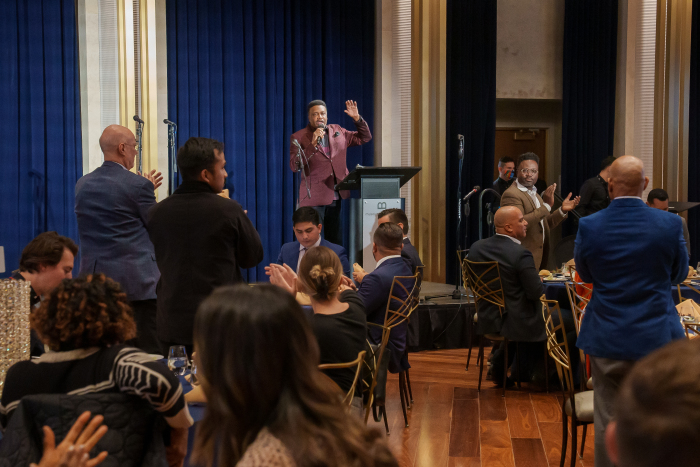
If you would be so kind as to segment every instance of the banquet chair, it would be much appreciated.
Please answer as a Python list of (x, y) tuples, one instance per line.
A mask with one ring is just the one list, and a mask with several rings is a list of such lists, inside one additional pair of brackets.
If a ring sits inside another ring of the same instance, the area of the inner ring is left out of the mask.
[(351, 406), (357, 386), (358, 381), (362, 372), (363, 364), (366, 352), (365, 350), (358, 353), (358, 357), (354, 360), (346, 363), (324, 364), (319, 365), (319, 370), (345, 369), (356, 367), (355, 376), (351, 387), (343, 400), (346, 405)]
[[(692, 339), (700, 337), (700, 324), (693, 322), (689, 322), (682, 320), (682, 324), (687, 338)], [(679, 299), (679, 304), (689, 299), (682, 296), (681, 291), (681, 285), (679, 284), (675, 287), (677, 287)], [(700, 294), (699, 290), (688, 283), (683, 284), (694, 292)]]
[[(416, 269), (417, 280), (415, 286), (413, 294), (413, 302), (407, 318), (407, 322), (410, 322), (410, 316), (417, 308), (420, 301), (420, 294), (422, 283), (423, 273), (425, 266), (417, 266)], [(410, 409), (410, 404), (413, 404), (413, 399), (410, 381), (409, 371), (408, 368), (405, 372), (405, 376), (406, 388), (408, 392), (407, 404), (407, 408)], [(408, 362), (408, 344), (405, 351), (404, 357)], [(411, 403), (408, 403), (409, 399)]]
[[(476, 313), (478, 314), (479, 304), (485, 302), (495, 305), (502, 317), (505, 311), (505, 303), (498, 262), (474, 262), (465, 258), (463, 264), (463, 280), (470, 288), (474, 296)], [(479, 366), (479, 374), (478, 391), (480, 391), (484, 362), (484, 339), (496, 342), (503, 342), (505, 352), (504, 353), (503, 396), (505, 398), (506, 383), (508, 368), (508, 340), (499, 333), (488, 333), (480, 337), (479, 353), (477, 359)], [(519, 359), (516, 351), (516, 367), (518, 386), (520, 382)]]
[[(542, 310), (546, 328), (548, 353), (555, 361), (564, 399), (562, 405), (563, 425), (560, 467), (564, 467), (568, 437), (568, 418), (571, 417), (571, 467), (576, 466), (576, 450), (578, 427), (583, 425), (582, 442), (579, 457), (582, 458), (586, 439), (587, 426), (593, 423), (593, 391), (585, 391), (576, 393), (570, 351), (566, 337), (566, 331), (561, 311), (558, 302), (554, 300), (547, 300), (543, 295), (541, 299), (543, 306)], [(557, 317), (559, 324), (555, 327), (553, 317)]]
[[(381, 350), (377, 357), (377, 362), (381, 362), (385, 350), (388, 343), (391, 330), (407, 321), (414, 308), (414, 297), (417, 291), (418, 273), (412, 276), (395, 276), (392, 283), (386, 309), (384, 323), (383, 325), (367, 322), (368, 325), (382, 328), (382, 334), (380, 346)], [(406, 428), (408, 424), (406, 409), (406, 402), (408, 399), (407, 388), (405, 380), (405, 371), (399, 372), (399, 392)], [(375, 399), (372, 406), (375, 421), (380, 422), (383, 415), (387, 434), (389, 433), (388, 423), (386, 420), (386, 414), (385, 401), (381, 400)], [(406, 298), (402, 299), (398, 294), (402, 291)], [(366, 413), (365, 420), (369, 417)]]

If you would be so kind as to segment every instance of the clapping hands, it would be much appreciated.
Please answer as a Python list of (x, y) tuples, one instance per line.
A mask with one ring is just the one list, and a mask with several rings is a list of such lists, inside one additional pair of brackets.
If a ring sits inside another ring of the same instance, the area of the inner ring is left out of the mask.
[(104, 451), (94, 458), (89, 459), (89, 452), (106, 433), (109, 429), (101, 423), (105, 418), (101, 415), (97, 415), (90, 420), (91, 412), (83, 412), (78, 418), (62, 442), (56, 447), (55, 442), (55, 435), (49, 426), (43, 426), (44, 440), (43, 444), (44, 450), (43, 455), (38, 465), (33, 463), (29, 467), (94, 467), (105, 460), (108, 453)]
[(136, 172), (140, 175), (144, 177), (153, 183), (154, 187), (154, 191), (158, 189), (162, 184), (163, 177), (161, 172), (158, 172), (154, 169), (149, 172), (150, 173), (146, 173)]
[(289, 292), (291, 294), (295, 295), (297, 291), (297, 274), (287, 265), (271, 264), (265, 267), (265, 272), (270, 278), (270, 282), (274, 285), (278, 286)]

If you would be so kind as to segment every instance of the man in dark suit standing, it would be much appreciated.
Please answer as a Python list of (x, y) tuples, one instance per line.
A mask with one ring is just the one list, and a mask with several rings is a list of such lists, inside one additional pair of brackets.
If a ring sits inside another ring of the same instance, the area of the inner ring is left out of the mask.
[[(532, 253), (521, 245), (521, 241), (526, 237), (528, 223), (519, 209), (514, 206), (504, 206), (497, 211), (494, 218), (496, 235), (476, 242), (470, 248), (468, 260), (478, 262), (498, 261), (505, 302), (505, 313), (502, 318), (498, 307), (490, 303), (481, 301), (478, 306), (478, 335), (498, 332), (510, 341), (520, 342), (519, 359), (527, 354), (531, 363), (542, 351), (542, 342), (546, 340), (545, 328), (540, 299), (544, 289), (534, 262)], [(494, 352), (492, 373), (496, 385), (503, 384), (503, 349)], [(512, 344), (509, 348), (508, 362), (512, 361), (517, 347)], [(521, 373), (531, 373), (528, 369), (521, 365)], [(538, 343), (538, 345), (529, 345), (525, 343)]]
[(401, 252), (401, 257), (409, 264), (414, 275), (418, 266), (424, 266), (416, 249), (408, 238), (409, 226), (407, 217), (404, 211), (400, 209), (393, 208), (391, 209), (386, 209), (378, 214), (378, 224), (382, 224), (388, 222), (396, 223), (403, 230), (403, 248)]
[[(291, 135), (290, 148), (290, 169), (296, 173), (303, 168), (307, 177), (311, 196), (307, 194), (305, 181), (300, 184), (298, 206), (313, 206), (319, 213), (325, 229), (325, 238), (336, 245), (342, 243), (340, 223), (341, 200), (349, 197), (349, 191), (335, 191), (334, 186), (344, 179), (348, 172), (346, 161), (347, 148), (363, 144), (371, 140), (372, 136), (368, 124), (360, 115), (355, 101), (346, 101), (345, 113), (353, 119), (357, 131), (349, 131), (339, 125), (327, 123), (327, 111), (325, 102), (321, 100), (314, 100), (307, 105), (309, 125)], [(302, 148), (305, 156), (302, 164), (299, 148), (295, 142)]]
[[(394, 277), (399, 276), (409, 276), (413, 275), (409, 266), (401, 256), (403, 234), (402, 230), (397, 224), (387, 222), (379, 225), (374, 233), (373, 240), (373, 255), (377, 263), (375, 270), (368, 274), (361, 276), (354, 273), (355, 279), (359, 283), (358, 294), (363, 301), (367, 314), (367, 321), (378, 324), (384, 324), (388, 302)], [(409, 369), (410, 365), (404, 357), (406, 346), (407, 323), (405, 322), (391, 330), (388, 346), (391, 350), (391, 358), (388, 370), (393, 373)], [(382, 330), (375, 326), (368, 326), (369, 341), (378, 345), (381, 341)], [(404, 291), (400, 288), (394, 292), (397, 297), (403, 300), (407, 298)]]
[(594, 292), (582, 319), (577, 345), (590, 356), (594, 390), (595, 467), (612, 466), (605, 449), (605, 430), (614, 413), (614, 402), (621, 383), (636, 361), (673, 340), (685, 337), (672, 296), (672, 286), (680, 283), (688, 276), (688, 256), (683, 237), (682, 222), (678, 215), (647, 207), (641, 197), (649, 181), (645, 175), (642, 161), (632, 156), (621, 156), (611, 165), (608, 186), (611, 202), (608, 208), (581, 219), (575, 245), (575, 262), (577, 272), (584, 282), (592, 283)]
[(281, 265), (286, 264), (296, 273), (301, 260), (308, 249), (317, 246), (326, 246), (337, 254), (341, 262), (343, 273), (346, 277), (350, 277), (350, 269), (347, 252), (344, 247), (332, 243), (325, 239), (321, 238), (322, 225), (320, 221), (320, 217), (317, 211), (310, 207), (301, 207), (294, 212), (293, 217), (293, 228), (297, 240), (283, 245), (278, 256), (277, 263)]
[(92, 172), (80, 178), (76, 184), (75, 206), (81, 249), (80, 275), (102, 273), (120, 284), (132, 305), (137, 328), (137, 339), (132, 343), (146, 352), (157, 353), (159, 348), (156, 336), (156, 286), (159, 276), (154, 253), (146, 228), (148, 208), (156, 204), (154, 192), (161, 184), (162, 176), (154, 170), (144, 176), (129, 171), (134, 167), (137, 143), (133, 134), (127, 127), (112, 125), (105, 129), (98, 142), (105, 157), (103, 165)]
[(192, 137), (178, 150), (177, 163), (184, 181), (174, 193), (149, 211), (148, 233), (155, 248), (155, 255), (161, 275), (158, 285), (158, 336), (164, 353), (172, 345), (185, 345), (191, 352), (194, 317), (199, 305), (216, 287), (243, 282), (240, 268), (252, 268), (263, 260), (263, 249), (258, 233), (242, 208), (236, 201), (218, 196), (223, 189), (227, 175), (223, 144), (213, 139)]

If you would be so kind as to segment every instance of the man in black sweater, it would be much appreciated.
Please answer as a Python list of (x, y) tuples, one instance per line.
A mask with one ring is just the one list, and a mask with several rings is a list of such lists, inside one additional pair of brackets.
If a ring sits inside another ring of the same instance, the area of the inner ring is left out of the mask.
[(401, 256), (404, 260), (411, 268), (412, 274), (416, 274), (416, 268), (423, 265), (423, 264), (416, 249), (412, 244), (408, 236), (409, 228), (408, 219), (404, 211), (400, 209), (393, 208), (384, 210), (378, 214), (378, 225), (388, 222), (396, 223), (403, 230), (403, 248), (401, 252)]
[(177, 162), (184, 181), (172, 195), (149, 210), (148, 232), (155, 249), (156, 261), (161, 274), (157, 287), (157, 331), (162, 350), (165, 355), (171, 345), (184, 345), (191, 351), (194, 316), (201, 301), (217, 287), (244, 281), (240, 269), (254, 267), (263, 260), (263, 249), (258, 233), (242, 208), (236, 201), (218, 196), (223, 189), (227, 175), (225, 168), (226, 163), (222, 143), (208, 138), (190, 138), (178, 151)]

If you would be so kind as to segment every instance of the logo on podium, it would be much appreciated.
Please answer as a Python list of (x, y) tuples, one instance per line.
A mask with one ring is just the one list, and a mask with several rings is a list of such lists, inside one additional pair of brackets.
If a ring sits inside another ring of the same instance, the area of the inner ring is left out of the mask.
[(379, 202), (377, 205), (377, 209), (379, 209), (383, 210), (387, 208), (387, 203), (385, 202)]

